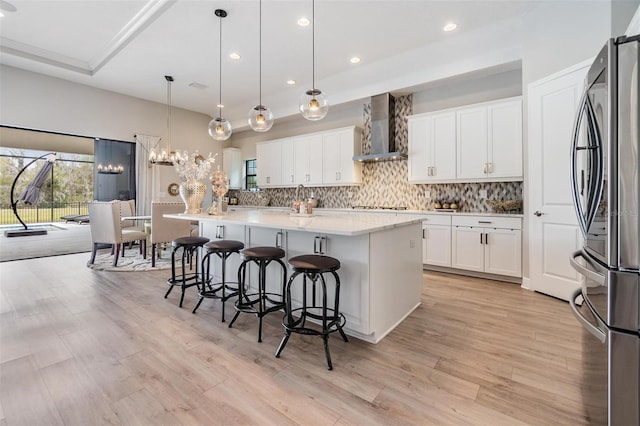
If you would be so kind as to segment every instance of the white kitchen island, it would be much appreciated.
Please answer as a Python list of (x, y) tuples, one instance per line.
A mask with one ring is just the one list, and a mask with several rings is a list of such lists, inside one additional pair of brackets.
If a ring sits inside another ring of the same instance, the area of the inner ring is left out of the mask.
[[(185, 220), (198, 221), (201, 235), (213, 240), (222, 238), (243, 241), (246, 247), (265, 246), (279, 246), (286, 251), (286, 259), (303, 254), (320, 253), (337, 259), (342, 263), (338, 272), (341, 281), (340, 310), (346, 317), (345, 333), (372, 343), (377, 343), (409, 315), (420, 303), (422, 282), (421, 219), (407, 215), (352, 213), (322, 213), (311, 216), (292, 215), (288, 212), (262, 209), (241, 209), (220, 216), (177, 214), (165, 216)], [(267, 283), (268, 291), (278, 292), (282, 282), (281, 267), (270, 267), (268, 271)], [(230, 256), (227, 266), (227, 280), (236, 281), (235, 273), (240, 262), (239, 256)], [(250, 286), (254, 288), (257, 272), (256, 268), (249, 271)], [(333, 285), (328, 283), (329, 296), (333, 299)], [(299, 299), (295, 293), (291, 296), (294, 304), (298, 304)], [(220, 268), (213, 266), (214, 270), (219, 274)]]

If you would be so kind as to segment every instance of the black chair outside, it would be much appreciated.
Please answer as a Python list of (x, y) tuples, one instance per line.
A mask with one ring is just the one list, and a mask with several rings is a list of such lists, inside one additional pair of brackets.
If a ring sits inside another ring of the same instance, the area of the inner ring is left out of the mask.
[[(241, 251), (240, 254), (243, 261), (240, 266), (238, 272), (239, 294), (235, 306), (236, 312), (229, 326), (231, 328), (241, 312), (257, 315), (259, 321), (258, 342), (262, 342), (262, 329), (263, 317), (272, 312), (280, 310), (284, 308), (284, 288), (286, 281), (287, 273), (287, 269), (284, 263), (280, 260), (285, 256), (285, 252), (281, 248), (275, 247), (253, 247)], [(282, 267), (283, 273), (283, 279), (281, 285), (281, 293), (266, 292), (266, 276), (267, 268), (272, 262), (276, 262)], [(258, 288), (257, 292), (249, 292), (248, 285), (246, 278), (246, 273), (247, 265), (251, 262), (255, 263), (258, 267), (259, 272), (258, 277)]]
[[(345, 342), (349, 342), (343, 330), (346, 319), (339, 311), (340, 279), (336, 272), (340, 267), (340, 263), (337, 259), (327, 256), (314, 254), (292, 257), (288, 262), (293, 272), (285, 288), (285, 314), (282, 323), (285, 333), (275, 355), (278, 358), (286, 345), (291, 334), (296, 333), (308, 335), (318, 335), (322, 337), (328, 369), (333, 370), (328, 343), (329, 334), (338, 331)], [(302, 307), (292, 309), (291, 286), (299, 275), (303, 275), (302, 286)], [(335, 294), (333, 307), (329, 309), (327, 299), (327, 286), (324, 276), (325, 272), (332, 274), (335, 280)], [(321, 286), (320, 304), (318, 304), (316, 293), (318, 280)], [(307, 279), (311, 280), (311, 303), (308, 299)], [(307, 318), (321, 323), (313, 327), (307, 323)]]
[[(225, 304), (226, 300), (238, 295), (238, 282), (226, 282), (226, 263), (229, 256), (235, 253), (239, 253), (245, 246), (242, 242), (233, 240), (218, 240), (209, 242), (204, 245), (206, 252), (202, 260), (202, 273), (203, 279), (199, 281), (200, 285), (198, 291), (200, 298), (197, 304), (191, 312), (195, 314), (197, 309), (205, 298), (220, 299), (222, 303), (222, 314), (221, 321), (225, 323)], [(210, 258), (213, 254), (221, 259), (221, 273), (222, 281), (217, 283), (212, 283)]]
[[(200, 248), (210, 240), (205, 237), (188, 236), (177, 238), (171, 242), (173, 249), (171, 255), (172, 275), (167, 281), (169, 288), (164, 297), (167, 298), (170, 293), (175, 286), (181, 286), (181, 296), (179, 306), (182, 307), (183, 302), (186, 289), (190, 287), (198, 284), (200, 277), (198, 270)], [(182, 248), (181, 259), (181, 274), (176, 277), (176, 252)], [(195, 257), (196, 270), (193, 270), (193, 259)], [(189, 272), (186, 271), (187, 264), (187, 260), (189, 265)]]

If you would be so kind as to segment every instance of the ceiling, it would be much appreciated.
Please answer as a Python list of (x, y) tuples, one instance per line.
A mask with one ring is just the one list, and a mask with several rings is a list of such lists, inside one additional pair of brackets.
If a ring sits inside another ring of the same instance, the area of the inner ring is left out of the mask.
[[(259, 4), (257, 0), (125, 0), (115, 1), (93, 0), (10, 0), (16, 11), (10, 11), (6, 1), (0, 0), (0, 9), (5, 13), (0, 22), (0, 63), (131, 96), (162, 103), (167, 101), (165, 75), (173, 75), (172, 105), (214, 116), (218, 115), (220, 20), (213, 14), (216, 8), (226, 9), (228, 16), (222, 20), (222, 101), (226, 106), (221, 114), (238, 126), (246, 126), (246, 113), (258, 103), (259, 81)], [(377, 94), (353, 90), (366, 78), (393, 79), (399, 74), (420, 71), (411, 68), (411, 62), (389, 72), (389, 59), (417, 52), (422, 48), (476, 35), (517, 19), (535, 6), (536, 1), (434, 0), (315, 0), (315, 69), (316, 87), (326, 92), (332, 104), (353, 101), (357, 96)], [(312, 26), (300, 27), (296, 22), (301, 16), (311, 18), (311, 0), (262, 0), (262, 101), (271, 108), (277, 118), (295, 114), (300, 94), (311, 87), (312, 63)], [(446, 34), (441, 28), (452, 20), (459, 25), (455, 31)], [(385, 88), (399, 90), (403, 83), (398, 81)], [(231, 51), (241, 54), (239, 61), (228, 58)], [(359, 64), (349, 63), (353, 55), (362, 58)], [(290, 79), (297, 81), (292, 87), (285, 82)], [(475, 45), (475, 49), (488, 49), (492, 47)], [(193, 82), (205, 87), (192, 87)]]

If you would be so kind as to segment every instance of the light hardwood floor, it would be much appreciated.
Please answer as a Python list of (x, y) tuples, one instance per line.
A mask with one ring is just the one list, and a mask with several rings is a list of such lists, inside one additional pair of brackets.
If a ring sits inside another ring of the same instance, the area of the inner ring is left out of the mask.
[(265, 319), (263, 343), (256, 343), (257, 319), (242, 314), (232, 329), (220, 322), (220, 301), (205, 300), (195, 316), (190, 312), (197, 298), (192, 287), (181, 310), (177, 305), (178, 290), (163, 300), (167, 272), (100, 272), (85, 268), (88, 253), (4, 263), (0, 264), (0, 425), (83, 425), (106, 424), (140, 425), (292, 424), (339, 425), (406, 424), (437, 425), (449, 424), (514, 425), (588, 424), (579, 389), (582, 334), (566, 303), (522, 289), (515, 284), (425, 272), (422, 305), (377, 346), (353, 338), (346, 344), (336, 335), (329, 340), (335, 370), (326, 370), (321, 338), (293, 335), (279, 360), (273, 355), (282, 335), (279, 313)]

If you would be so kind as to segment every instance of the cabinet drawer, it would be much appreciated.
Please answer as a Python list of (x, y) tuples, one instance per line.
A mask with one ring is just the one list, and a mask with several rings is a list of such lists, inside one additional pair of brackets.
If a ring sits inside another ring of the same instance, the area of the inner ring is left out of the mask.
[(517, 229), (521, 229), (521, 218), (515, 218), (491, 216), (454, 216), (452, 219), (452, 225), (455, 226), (481, 227), (488, 228), (498, 228)]
[(423, 226), (424, 225), (446, 225), (450, 226), (451, 225), (451, 221), (452, 219), (450, 215), (425, 215), (422, 219)]

